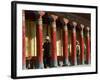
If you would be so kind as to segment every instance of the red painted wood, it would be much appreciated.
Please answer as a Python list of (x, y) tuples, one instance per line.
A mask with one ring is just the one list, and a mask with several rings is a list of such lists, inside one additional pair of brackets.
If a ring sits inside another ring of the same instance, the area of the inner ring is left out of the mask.
[(25, 37), (26, 34), (25, 29), (25, 12), (23, 10), (22, 15), (22, 64), (25, 65), (26, 63), (26, 52), (25, 54), (26, 47), (24, 46), (26, 46), (25, 42), (26, 44)]
[(89, 63), (90, 61), (90, 38), (87, 34), (86, 39), (86, 52), (87, 50), (86, 58), (86, 62)]
[(42, 49), (43, 49), (42, 45), (43, 41), (43, 35), (42, 31), (43, 33), (42, 28), (42, 16), (46, 13), (42, 11), (39, 11), (38, 14), (39, 15), (38, 19), (38, 23), (36, 29), (38, 30), (36, 30), (37, 44), (37, 52), (38, 66), (39, 68), (43, 68), (43, 53)]
[(63, 34), (63, 55), (64, 59), (68, 59), (68, 31), (65, 31), (64, 29)]
[(39, 63), (43, 63), (43, 54), (42, 47), (43, 37), (42, 33), (43, 35), (42, 30), (42, 24), (38, 24), (36, 32), (37, 40), (37, 56)]
[(51, 65), (56, 66), (57, 66), (57, 55), (56, 42), (56, 21), (58, 17), (59, 16), (53, 15), (51, 15), (51, 16), (53, 20), (51, 28), (51, 60), (53, 64)]
[(57, 56), (56, 45), (56, 30), (55, 32), (52, 26), (51, 33), (51, 57), (52, 61), (53, 61), (57, 60)]
[(84, 39), (82, 34), (80, 34), (80, 62), (81, 64), (83, 60), (84, 62)]
[(72, 40), (71, 41), (72, 45), (71, 49), (72, 51), (71, 50), (72, 60), (72, 64), (75, 64), (76, 54), (76, 31), (72, 31)]

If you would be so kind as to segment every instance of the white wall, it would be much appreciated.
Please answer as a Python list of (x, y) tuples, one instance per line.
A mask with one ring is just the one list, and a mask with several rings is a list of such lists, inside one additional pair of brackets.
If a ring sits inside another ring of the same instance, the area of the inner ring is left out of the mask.
[[(0, 80), (11, 80), (10, 75), (11, 71), (10, 67), (11, 68), (10, 64), (11, 66), (11, 10), (10, 12), (11, 8), (11, 4), (10, 4), (12, 0), (0, 0)], [(81, 5), (79, 4), (86, 5), (96, 5), (94, 6), (98, 5), (100, 8), (99, 4), (100, 6), (99, 2), (100, 4), (100, 0), (28, 0), (30, 1), (44, 2), (53, 3), (60, 3), (64, 4), (62, 3), (66, 4), (64, 3), (69, 4), (77, 4)], [(41, 79), (43, 80), (98, 80), (100, 79), (99, 75), (100, 77), (100, 69), (99, 70), (99, 74), (85, 75), (70, 76), (56, 77), (52, 77), (44, 78)], [(35, 80), (42, 80), (40, 79), (42, 78), (34, 78), (34, 79)], [(98, 57), (100, 57), (100, 53), (99, 55), (100, 50), (99, 48), (98, 55)], [(100, 30), (99, 27), (100, 29), (100, 25), (99, 23), (98, 31)], [(99, 19), (98, 21), (100, 21), (100, 15), (98, 17)], [(98, 37), (98, 41), (100, 41), (100, 37)], [(33, 79), (27, 79), (28, 80), (33, 80)], [(97, 60), (100, 61), (100, 58)], [(99, 66), (100, 68), (100, 63), (99, 62)], [(100, 12), (99, 10), (99, 15), (100, 13)], [(100, 34), (100, 32), (97, 33)], [(97, 43), (100, 44), (100, 42)], [(23, 0), (26, 1), (27, 1), (27, 0)], [(100, 45), (98, 46), (100, 47)]]

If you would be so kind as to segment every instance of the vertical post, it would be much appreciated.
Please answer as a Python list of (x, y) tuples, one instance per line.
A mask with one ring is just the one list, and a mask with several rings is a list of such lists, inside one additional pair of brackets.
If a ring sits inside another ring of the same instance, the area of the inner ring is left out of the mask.
[(31, 36), (31, 26), (32, 28), (31, 24), (31, 20), (29, 20), (28, 23), (28, 56), (27, 61), (28, 59), (28, 64), (27, 68), (30, 69), (31, 67), (31, 60), (32, 56), (31, 47), (31, 39), (32, 41)]
[(27, 68), (26, 67), (26, 55), (25, 50), (26, 52), (26, 47), (25, 42), (26, 44), (25, 37), (26, 33), (25, 32), (25, 11), (23, 9), (22, 14), (22, 65), (23, 63), (22, 68), (23, 69)]
[(51, 16), (53, 20), (53, 22), (51, 24), (51, 63), (52, 67), (57, 67), (58, 63), (57, 65), (57, 56), (56, 43), (56, 19), (59, 18), (55, 15), (51, 15)]
[(77, 23), (76, 22), (72, 22), (73, 25), (72, 32), (71, 38), (72, 36), (71, 41), (71, 46), (72, 44), (71, 48), (71, 52), (72, 58), (71, 56), (72, 60), (72, 65), (77, 65), (76, 50), (76, 29)]
[(83, 31), (84, 25), (82, 23), (80, 26), (81, 30), (80, 31), (80, 64), (84, 64), (84, 38)]
[(90, 64), (90, 40), (89, 31), (89, 27), (85, 28), (87, 29), (86, 40), (86, 52), (87, 50), (86, 57), (86, 63), (89, 64)]
[(42, 26), (43, 25), (42, 22), (42, 16), (46, 13), (42, 11), (38, 12), (39, 15), (38, 18), (37, 28), (36, 29), (38, 30), (36, 30), (37, 44), (37, 68), (44, 68), (43, 61), (43, 56), (42, 45), (43, 39)]
[(63, 20), (65, 25), (64, 24), (63, 31), (63, 55), (64, 61), (64, 65), (69, 65), (68, 54), (68, 30), (67, 25), (69, 21), (69, 20), (64, 18)]

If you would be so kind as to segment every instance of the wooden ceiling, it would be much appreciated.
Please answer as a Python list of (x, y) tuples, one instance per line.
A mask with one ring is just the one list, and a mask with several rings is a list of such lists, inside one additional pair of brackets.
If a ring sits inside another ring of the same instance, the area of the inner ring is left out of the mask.
[[(79, 24), (83, 24), (87, 27), (88, 25), (90, 28), (91, 20), (91, 14), (85, 13), (71, 13), (57, 12), (46, 12), (46, 15), (44, 15), (44, 19), (45, 18), (47, 22), (49, 22), (48, 19), (50, 19), (46, 17), (49, 17), (50, 14), (54, 14), (58, 16), (58, 17), (65, 18), (69, 19), (70, 22), (75, 21)], [(30, 19), (34, 20), (38, 17), (36, 17), (37, 15), (37, 11), (25, 11), (25, 15), (26, 19)], [(49, 15), (48, 16), (48, 14), (49, 14)]]

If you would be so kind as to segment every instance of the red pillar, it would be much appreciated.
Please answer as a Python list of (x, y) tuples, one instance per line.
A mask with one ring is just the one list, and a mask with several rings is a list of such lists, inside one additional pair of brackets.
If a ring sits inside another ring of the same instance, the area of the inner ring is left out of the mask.
[(89, 64), (90, 64), (90, 40), (89, 31), (89, 27), (87, 27), (87, 31), (86, 38), (86, 63)]
[(37, 13), (39, 14), (38, 21), (36, 29), (38, 29), (36, 31), (37, 45), (37, 61), (38, 65), (37, 63), (37, 68), (44, 68), (43, 61), (43, 54), (42, 47), (43, 49), (42, 45), (43, 39), (43, 35), (42, 31), (43, 33), (42, 28), (42, 16), (46, 13), (41, 11)]
[(72, 60), (72, 65), (77, 65), (76, 50), (76, 29), (77, 23), (75, 22), (72, 23), (73, 25), (72, 33), (71, 38), (72, 36), (71, 41), (71, 46), (72, 44), (71, 48), (71, 52), (72, 58), (71, 56)]
[(67, 25), (69, 21), (67, 21), (69, 20), (64, 18), (63, 20), (65, 24), (63, 28), (63, 55), (64, 61), (64, 65), (69, 65), (68, 54), (68, 30)]
[(84, 25), (82, 23), (80, 26), (81, 30), (80, 31), (80, 64), (84, 64), (84, 38), (83, 31)]
[(59, 18), (55, 15), (51, 15), (51, 16), (53, 20), (52, 24), (51, 25), (51, 66), (53, 67), (57, 67), (57, 57), (56, 44), (56, 19)]
[(26, 55), (25, 51), (26, 49), (25, 50), (26, 46), (25, 42), (26, 44), (25, 39), (25, 34), (26, 36), (25, 29), (25, 11), (22, 11), (22, 68), (25, 69), (26, 67)]

